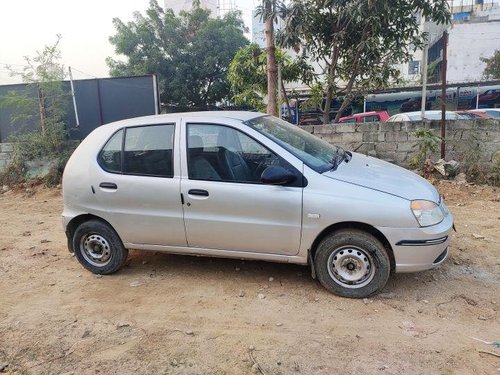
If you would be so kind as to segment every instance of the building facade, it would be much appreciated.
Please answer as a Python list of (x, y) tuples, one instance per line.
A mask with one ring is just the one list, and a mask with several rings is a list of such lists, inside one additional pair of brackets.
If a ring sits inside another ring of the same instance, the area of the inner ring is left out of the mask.
[[(428, 34), (429, 53), (428, 58), (429, 72), (428, 83), (441, 81), (442, 57), (442, 36), (444, 31), (448, 31), (448, 48), (447, 81), (451, 83), (456, 82), (471, 82), (483, 80), (483, 72), (486, 65), (481, 59), (491, 57), (496, 50), (500, 49), (500, 0), (455, 0), (449, 2), (452, 19), (451, 25), (438, 25), (420, 20), (420, 31)], [(421, 74), (423, 54), (423, 50), (416, 50), (410, 62), (397, 65), (403, 79), (409, 84), (418, 84), (421, 80)]]

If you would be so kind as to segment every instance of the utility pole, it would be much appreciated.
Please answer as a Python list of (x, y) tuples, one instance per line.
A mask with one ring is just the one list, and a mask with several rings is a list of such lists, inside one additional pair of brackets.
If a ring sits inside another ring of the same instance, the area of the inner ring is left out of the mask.
[[(425, 46), (424, 47), (421, 68), (422, 89), (421, 112), (421, 117), (422, 121), (425, 118), (426, 102), (427, 80), (428, 50), (428, 41), (426, 36)], [(423, 26), (423, 32), (425, 33), (426, 26), (426, 22), (424, 17), (422, 14)]]
[(447, 53), (448, 35), (447, 31), (444, 30), (442, 40), (442, 59), (441, 78), (442, 82), (441, 103), (442, 114), (441, 115), (441, 158), (444, 159), (445, 157), (445, 145), (446, 123), (446, 87), (447, 65)]
[(480, 87), (478, 83), (477, 87), (476, 96), (476, 104), (475, 109), (479, 109), (479, 91)]
[(71, 92), (73, 103), (75, 115), (76, 123), (76, 127), (78, 128), (80, 124), (79, 123), (79, 118), (78, 113), (76, 100), (74, 88), (72, 72), (71, 68), (69, 65), (68, 69), (70, 81)]
[(282, 78), (281, 65), (278, 61), (277, 65), (277, 69), (278, 69), (277, 73), (278, 77), (277, 80), (278, 86), (277, 109), (278, 109), (277, 113), (277, 117), (280, 118), (282, 117), (282, 111), (281, 113), (282, 105), (282, 87), (281, 82), (282, 84)]

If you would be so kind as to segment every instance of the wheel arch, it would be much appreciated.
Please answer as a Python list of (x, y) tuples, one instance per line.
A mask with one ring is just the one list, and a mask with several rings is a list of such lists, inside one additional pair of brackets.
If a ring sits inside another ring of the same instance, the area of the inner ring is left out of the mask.
[(315, 274), (314, 265), (315, 254), (318, 246), (325, 237), (338, 231), (344, 229), (357, 229), (366, 232), (370, 234), (380, 241), (386, 249), (390, 262), (391, 272), (395, 272), (395, 259), (392, 247), (387, 239), (384, 234), (374, 227), (368, 224), (359, 222), (340, 222), (331, 225), (326, 228), (316, 237), (311, 246), (309, 253), (309, 262), (313, 270), (312, 269), (313, 275)]
[(113, 227), (109, 222), (102, 218), (98, 216), (91, 214), (82, 214), (75, 217), (70, 221), (66, 227), (66, 231), (65, 231), (68, 242), (68, 250), (72, 253), (74, 253), (73, 243), (72, 239), (75, 232), (79, 225), (85, 222), (92, 220), (96, 220), (101, 221), (109, 226), (116, 232)]

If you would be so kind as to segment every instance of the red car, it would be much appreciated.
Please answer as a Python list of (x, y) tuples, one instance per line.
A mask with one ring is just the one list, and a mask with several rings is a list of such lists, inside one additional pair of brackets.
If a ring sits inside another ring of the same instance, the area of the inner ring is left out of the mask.
[(388, 111), (373, 111), (371, 112), (367, 112), (355, 114), (349, 116), (341, 117), (338, 121), (338, 123), (356, 123), (379, 122), (385, 122), (389, 117)]
[(490, 89), (488, 90), (487, 90), (479, 96), (479, 104), (484, 105), (491, 105), (493, 108), (493, 104), (500, 103), (500, 89)]
[(467, 119), (471, 119), (484, 118), (489, 119), (493, 117), (479, 110), (461, 110), (459, 111), (454, 111), (458, 114), (462, 116)]

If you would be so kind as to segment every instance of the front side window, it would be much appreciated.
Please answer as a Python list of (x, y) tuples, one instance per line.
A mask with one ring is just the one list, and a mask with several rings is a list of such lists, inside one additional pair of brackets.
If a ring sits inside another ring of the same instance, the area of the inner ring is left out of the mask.
[(112, 173), (116, 173), (162, 177), (173, 177), (173, 148), (174, 124), (168, 124), (166, 125), (153, 125), (133, 127), (123, 129), (113, 135), (99, 154), (98, 161), (102, 168), (107, 171)]
[(308, 166), (317, 172), (322, 173), (336, 168), (342, 162), (346, 160), (350, 160), (350, 154), (345, 152), (342, 148), (332, 145), (325, 141), (295, 126), (280, 119), (270, 116), (262, 116), (245, 122), (246, 124), (275, 142), (302, 161)]
[(249, 136), (233, 128), (225, 126), (208, 124), (187, 124), (187, 143), (188, 177), (192, 179), (250, 183), (260, 183), (261, 174), (269, 166), (280, 166), (293, 172), (299, 177), (300, 173), (286, 161)]

